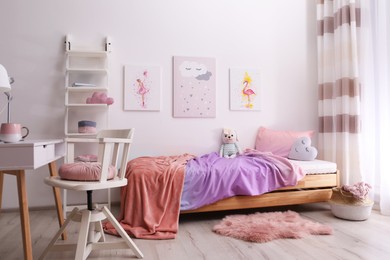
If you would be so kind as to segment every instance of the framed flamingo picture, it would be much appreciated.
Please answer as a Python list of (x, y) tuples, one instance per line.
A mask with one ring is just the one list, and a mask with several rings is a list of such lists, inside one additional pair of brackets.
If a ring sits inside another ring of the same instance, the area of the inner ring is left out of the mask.
[(253, 111), (259, 111), (261, 103), (260, 86), (260, 70), (256, 69), (251, 69), (231, 68), (230, 71), (230, 110)]
[(161, 87), (161, 68), (158, 66), (146, 66), (130, 65), (126, 65), (124, 69), (124, 110), (147, 111), (160, 111)]

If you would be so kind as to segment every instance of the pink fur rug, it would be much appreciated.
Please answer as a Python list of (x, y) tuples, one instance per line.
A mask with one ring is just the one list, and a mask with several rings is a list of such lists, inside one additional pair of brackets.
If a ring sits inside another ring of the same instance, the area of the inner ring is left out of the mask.
[(289, 210), (289, 211), (284, 212), (256, 213), (248, 215), (235, 215), (227, 216), (222, 220), (220, 224), (214, 226), (213, 231), (221, 235), (227, 236), (247, 241), (264, 243), (275, 239), (288, 238), (293, 238), (295, 239), (304, 237), (311, 234), (316, 235), (332, 235), (333, 229), (329, 226), (318, 223), (302, 218), (298, 213)]

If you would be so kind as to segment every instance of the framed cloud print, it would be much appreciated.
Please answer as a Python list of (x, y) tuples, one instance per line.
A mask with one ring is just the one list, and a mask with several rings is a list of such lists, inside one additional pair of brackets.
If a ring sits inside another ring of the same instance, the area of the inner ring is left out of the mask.
[(190, 57), (178, 56), (173, 56), (173, 86), (174, 90), (173, 105), (173, 117), (191, 117), (208, 118), (216, 116), (216, 62), (215, 58)]
[(160, 111), (161, 95), (161, 67), (157, 66), (149, 66), (129, 65), (124, 66), (124, 110), (145, 111)]

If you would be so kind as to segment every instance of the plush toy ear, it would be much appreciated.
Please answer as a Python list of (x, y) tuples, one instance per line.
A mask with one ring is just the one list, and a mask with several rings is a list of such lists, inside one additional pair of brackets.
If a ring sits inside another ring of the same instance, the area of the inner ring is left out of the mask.
[(223, 139), (226, 131), (226, 128), (224, 128), (223, 127), (221, 136)]
[(302, 138), (298, 138), (292, 146), (290, 152), (288, 156), (289, 159), (308, 161), (314, 160), (317, 156), (318, 152), (316, 148), (312, 146), (311, 145), (311, 139), (308, 137), (300, 137)]

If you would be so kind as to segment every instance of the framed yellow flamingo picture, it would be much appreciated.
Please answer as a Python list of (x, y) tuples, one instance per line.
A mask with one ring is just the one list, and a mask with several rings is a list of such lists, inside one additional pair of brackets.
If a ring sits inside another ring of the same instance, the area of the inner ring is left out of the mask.
[(161, 81), (161, 68), (158, 66), (146, 66), (130, 65), (126, 65), (124, 69), (124, 110), (147, 111), (160, 111), (161, 87), (160, 88)]
[(255, 111), (260, 111), (261, 100), (260, 89), (260, 70), (255, 69), (230, 68), (230, 110)]

